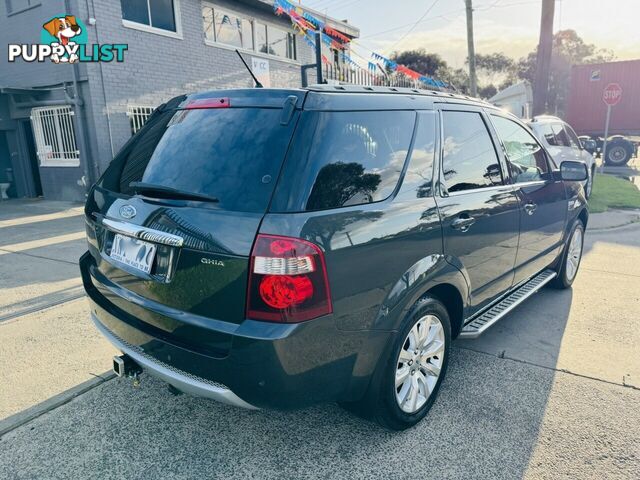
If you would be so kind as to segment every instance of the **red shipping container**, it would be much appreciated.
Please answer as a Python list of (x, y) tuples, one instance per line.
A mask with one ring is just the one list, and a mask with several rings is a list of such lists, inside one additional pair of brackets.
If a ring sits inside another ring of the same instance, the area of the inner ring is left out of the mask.
[(599, 64), (577, 65), (572, 67), (570, 87), (567, 108), (567, 120), (580, 135), (603, 135), (605, 126), (607, 106), (603, 101), (603, 91), (609, 83), (617, 83), (623, 88), (622, 99), (620, 103), (612, 107), (609, 131), (610, 135), (616, 134), (623, 135), (640, 135), (640, 60), (623, 61)]

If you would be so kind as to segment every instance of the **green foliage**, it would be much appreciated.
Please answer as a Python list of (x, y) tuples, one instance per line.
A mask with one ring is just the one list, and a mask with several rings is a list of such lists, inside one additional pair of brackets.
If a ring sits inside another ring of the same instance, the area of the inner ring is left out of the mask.
[[(564, 114), (570, 79), (571, 66), (576, 64), (608, 62), (614, 60), (615, 56), (612, 51), (598, 48), (594, 45), (586, 43), (574, 30), (560, 30), (554, 36), (549, 81), (549, 91), (547, 103), (547, 112), (562, 115)], [(521, 80), (527, 80), (533, 85), (537, 59), (537, 48), (526, 56), (515, 60), (500, 52), (476, 55), (476, 67), (478, 79), (478, 95), (482, 98), (488, 99), (501, 90)], [(424, 74), (438, 77), (453, 84), (462, 93), (469, 94), (469, 77), (467, 69), (453, 69), (437, 53), (429, 53), (423, 48), (401, 52), (394, 52), (390, 59)]]
[[(571, 70), (572, 65), (590, 63), (598, 63), (612, 61), (615, 57), (611, 50), (599, 49), (594, 44), (588, 44), (573, 30), (562, 30), (554, 34), (549, 80), (549, 85), (546, 109), (548, 113), (563, 115), (565, 110), (569, 87)], [(534, 83), (537, 60), (537, 48), (525, 57), (521, 58), (517, 63), (516, 69), (518, 78)]]
[(589, 200), (589, 211), (592, 213), (599, 213), (604, 212), (610, 208), (640, 208), (640, 190), (630, 181), (613, 176), (613, 175), (602, 174), (595, 177), (592, 194)]
[[(489, 54), (476, 54), (476, 71), (479, 84), (490, 92), (495, 90), (494, 94), (487, 96), (483, 96), (483, 98), (489, 98), (498, 92), (495, 85), (499, 83), (511, 85), (517, 81), (517, 64), (515, 60), (500, 52)], [(468, 57), (465, 63), (468, 64)], [(479, 90), (483, 89), (480, 86)]]
[(395, 52), (391, 55), (390, 59), (396, 62), (423, 74), (431, 76), (438, 76), (448, 69), (447, 63), (443, 60), (439, 54), (433, 53), (427, 53), (424, 47), (416, 50), (410, 50), (402, 52)]

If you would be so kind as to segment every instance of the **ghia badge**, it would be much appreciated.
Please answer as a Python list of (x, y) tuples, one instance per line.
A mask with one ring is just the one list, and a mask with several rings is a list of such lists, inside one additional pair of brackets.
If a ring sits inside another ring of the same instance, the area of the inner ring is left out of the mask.
[(137, 210), (131, 205), (127, 205), (120, 206), (119, 212), (120, 216), (126, 219), (131, 219), (135, 217), (137, 213)]
[(214, 266), (223, 267), (225, 266), (224, 262), (220, 260), (203, 257), (202, 259), (201, 257), (201, 263), (210, 265)]

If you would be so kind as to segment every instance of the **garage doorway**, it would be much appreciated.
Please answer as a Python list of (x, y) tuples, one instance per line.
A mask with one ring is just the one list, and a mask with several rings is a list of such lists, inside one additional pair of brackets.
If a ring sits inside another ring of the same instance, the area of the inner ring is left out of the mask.
[(30, 120), (20, 121), (22, 128), (24, 140), (25, 138), (27, 158), (21, 162), (26, 174), (29, 178), (31, 185), (28, 196), (39, 197), (43, 195), (42, 185), (41, 183), (38, 157), (35, 145), (34, 135)]

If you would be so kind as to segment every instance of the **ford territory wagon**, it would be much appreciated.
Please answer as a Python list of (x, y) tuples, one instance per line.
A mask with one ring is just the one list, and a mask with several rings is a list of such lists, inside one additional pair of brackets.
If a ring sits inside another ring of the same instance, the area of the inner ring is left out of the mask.
[(395, 430), (415, 425), (431, 408), (446, 371), (452, 339), (477, 336), (548, 282), (565, 289), (575, 281), (588, 215), (582, 184), (588, 177), (584, 163), (567, 161), (558, 166), (525, 125), (512, 116), (482, 102), (454, 94), (383, 87), (323, 86), (297, 90), (259, 89), (224, 90), (178, 97), (158, 108), (141, 130), (125, 145), (90, 192), (85, 208), (88, 249), (79, 262), (95, 325), (123, 354), (113, 359), (115, 372), (126, 377), (146, 372), (168, 382), (173, 389), (248, 408), (292, 409), (331, 400)]

